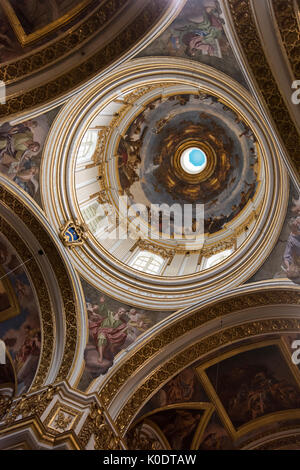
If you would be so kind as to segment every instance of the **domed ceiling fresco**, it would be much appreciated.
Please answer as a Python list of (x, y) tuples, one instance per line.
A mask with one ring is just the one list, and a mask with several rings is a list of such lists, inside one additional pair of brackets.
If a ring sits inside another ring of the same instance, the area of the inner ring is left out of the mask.
[[(143, 98), (143, 102), (134, 107), (126, 105), (115, 113), (118, 132), (110, 150), (114, 156), (107, 155), (98, 175), (99, 187), (99, 200), (104, 206), (98, 208), (98, 217), (104, 216), (103, 210), (108, 212), (112, 217), (115, 210), (120, 220), (124, 220), (123, 209), (128, 208), (128, 220), (132, 239), (140, 238), (143, 248), (150, 242), (159, 255), (163, 252), (163, 248), (195, 252), (195, 257), (205, 243), (217, 244), (224, 240), (223, 246), (227, 257), (239, 247), (228, 239), (237, 226), (246, 239), (254, 226), (250, 216), (254, 206), (259, 211), (265, 190), (264, 165), (255, 134), (239, 113), (225, 104), (222, 98), (206, 93), (173, 93), (167, 87), (163, 94), (158, 94), (152, 99)], [(93, 159), (103, 158), (97, 147)], [(176, 275), (167, 266), (164, 275)], [(222, 262), (224, 257), (220, 256), (214, 263)], [(202, 270), (211, 266), (202, 262)], [(86, 144), (79, 146), (79, 156)], [(126, 95), (122, 97), (127, 102), (131, 97)], [(133, 221), (136, 207), (138, 218)], [(91, 230), (97, 234), (98, 227)], [(89, 224), (89, 216), (84, 216)], [(81, 164), (78, 156), (78, 169)], [(89, 214), (84, 209), (82, 214)]]
[[(157, 99), (145, 105), (145, 110), (137, 116), (129, 127), (123, 133), (117, 152), (120, 156), (118, 162), (120, 187), (128, 196), (131, 204), (144, 203), (148, 208), (152, 204), (167, 204), (171, 207), (175, 202), (181, 206), (185, 204), (204, 204), (205, 219), (204, 232), (213, 233), (221, 229), (241, 212), (250, 199), (254, 197), (259, 181), (259, 160), (255, 144), (256, 139), (252, 131), (235, 112), (219, 101), (217, 97), (200, 93), (196, 95), (172, 95)], [(204, 150), (208, 160), (203, 172), (192, 177), (181, 167), (180, 158), (184, 149), (194, 146)]]
[[(275, 150), (262, 121), (251, 98), (244, 89), (220, 72), (213, 72), (210, 67), (183, 61), (179, 77), (178, 60), (159, 58), (151, 79), (147, 78), (150, 59), (137, 59), (133, 68), (124, 66), (124, 74), (120, 81), (112, 72), (111, 90), (95, 90), (95, 97), (86, 102), (84, 96), (71, 106), (61, 110), (54, 122), (44, 149), (45, 154), (53, 156), (53, 166), (45, 159), (44, 174), (51, 175), (51, 186), (47, 185), (45, 176), (41, 182), (42, 201), (67, 244), (66, 231), (79, 229), (80, 233), (72, 256), (85, 259), (78, 266), (94, 285), (105, 293), (105, 283), (97, 284), (103, 268), (110, 278), (112, 266), (118, 279), (120, 270), (126, 278), (126, 286), (131, 278), (136, 292), (136, 283), (149, 278), (149, 292), (138, 292), (151, 298), (158, 281), (167, 288), (191, 285), (199, 293), (209, 279), (216, 286), (216, 271), (221, 282), (225, 282), (224, 270), (236, 269), (236, 277), (240, 280), (241, 272), (234, 260), (243, 257), (249, 247), (261, 250), (263, 241), (258, 242), (257, 235), (263, 236), (264, 224), (273, 221), (271, 214), (274, 208), (277, 217), (287, 204), (288, 195), (283, 192), (275, 198), (271, 194), (282, 186), (271, 186), (269, 178), (285, 178), (285, 173), (274, 162)], [(59, 122), (68, 122), (70, 118), (77, 123), (72, 134), (65, 133), (63, 139), (58, 139)], [(146, 74), (141, 84), (136, 84), (137, 67)], [(198, 66), (201, 82), (192, 79), (188, 69), (195, 71)], [(134, 304), (134, 298), (129, 298), (130, 290), (126, 287), (127, 304)], [(264, 256), (258, 256), (257, 262), (262, 263)], [(52, 199), (59, 190), (60, 198)], [(216, 74), (215, 81), (212, 86), (212, 74)], [(274, 200), (280, 201), (275, 210)], [(195, 293), (184, 291), (188, 297)], [(116, 285), (112, 277), (109, 285)], [(249, 268), (246, 257), (244, 267)], [(151, 308), (149, 301), (144, 307)], [(67, 188), (61, 185), (66, 180)]]

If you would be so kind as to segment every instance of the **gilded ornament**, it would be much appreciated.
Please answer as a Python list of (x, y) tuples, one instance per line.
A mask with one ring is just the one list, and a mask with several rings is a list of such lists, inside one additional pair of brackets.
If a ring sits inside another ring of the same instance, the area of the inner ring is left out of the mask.
[(65, 246), (70, 247), (82, 245), (87, 237), (87, 228), (84, 224), (80, 224), (77, 220), (73, 221), (71, 220), (66, 222), (64, 226), (61, 227), (59, 235), (62, 241)]

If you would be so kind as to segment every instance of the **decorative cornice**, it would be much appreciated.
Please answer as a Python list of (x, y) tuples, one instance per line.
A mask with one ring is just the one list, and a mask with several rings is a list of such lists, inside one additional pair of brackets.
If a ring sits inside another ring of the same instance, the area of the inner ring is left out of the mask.
[(38, 443), (45, 443), (53, 448), (64, 438), (68, 446), (78, 449), (85, 449), (93, 435), (94, 441), (94, 450), (120, 450), (126, 448), (125, 444), (116, 429), (115, 425), (106, 409), (102, 405), (95, 393), (89, 397), (81, 397), (64, 382), (55, 386), (51, 386), (23, 395), (19, 398), (4, 404), (4, 409), (1, 408), (2, 402), (0, 401), (1, 422), (0, 427), (0, 438), (11, 438), (16, 431), (26, 431), (35, 429), (36, 438)]
[(33, 450), (32, 443), (29, 444), (26, 438), (18, 444), (7, 447), (4, 445), (2, 443), (7, 436), (11, 441), (11, 438), (16, 432), (20, 433), (30, 431), (35, 437), (35, 439), (39, 444), (36, 450), (41, 450), (41, 444), (45, 444), (48, 450), (49, 446), (54, 448), (59, 445), (61, 450), (62, 445), (69, 450), (81, 450), (80, 444), (73, 431), (67, 432), (62, 435), (55, 436), (49, 432), (38, 417), (36, 418), (26, 418), (13, 425), (0, 429), (1, 440), (1, 444), (0, 450)]
[(300, 173), (300, 137), (294, 124), (271, 70), (263, 49), (255, 23), (249, 0), (228, 0), (228, 4), (231, 12), (232, 18), (239, 41), (254, 77), (258, 84), (261, 93), (265, 101), (283, 142), (288, 152), (291, 162), (299, 175)]
[(11, 408), (5, 417), (4, 421), (7, 426), (13, 423), (18, 419), (22, 419), (26, 418), (30, 416), (36, 416), (40, 417), (43, 413), (53, 398), (56, 390), (56, 388), (50, 385), (47, 389), (43, 391), (39, 395), (35, 394), (30, 396), (24, 395), (17, 401), (13, 403)]
[(91, 436), (93, 434), (95, 438), (95, 450), (107, 449), (114, 450), (120, 450), (123, 448), (120, 444), (120, 438), (116, 436), (109, 425), (103, 409), (97, 404), (95, 403), (91, 405), (90, 412), (78, 436), (80, 442), (82, 447), (86, 447)]
[(9, 398), (11, 397), (1, 395), (0, 398), (0, 421), (1, 421), (3, 417), (7, 414), (12, 404), (12, 398)]

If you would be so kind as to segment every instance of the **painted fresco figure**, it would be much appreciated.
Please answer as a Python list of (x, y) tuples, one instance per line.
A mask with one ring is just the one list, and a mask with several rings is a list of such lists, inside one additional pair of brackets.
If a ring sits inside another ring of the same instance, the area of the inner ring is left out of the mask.
[(288, 239), (283, 257), (284, 263), (283, 269), (286, 273), (288, 278), (297, 284), (300, 284), (300, 215), (290, 221), (289, 225), (291, 232)]
[(22, 166), (21, 164), (15, 176), (13, 179), (20, 187), (32, 197), (34, 197), (38, 190), (38, 182), (36, 178), (39, 172), (38, 165), (32, 160), (26, 160)]
[(184, 440), (194, 432), (195, 432), (198, 425), (202, 417), (200, 413), (194, 415), (191, 411), (185, 410), (176, 410), (175, 412), (174, 421), (168, 423), (163, 427), (163, 431), (166, 435), (169, 441), (174, 449), (182, 449), (184, 444)]
[(114, 355), (125, 342), (127, 335), (127, 324), (121, 318), (126, 312), (122, 306), (115, 312), (113, 312), (106, 307), (104, 298), (100, 298), (101, 307), (90, 309), (89, 319), (89, 328), (93, 336), (97, 349), (99, 355), (98, 360), (99, 364), (103, 363), (104, 356), (107, 349)]
[(24, 153), (29, 150), (33, 152), (37, 152), (40, 148), (40, 143), (33, 141), (33, 134), (29, 129), (24, 132), (13, 132), (6, 135), (0, 135), (0, 147), (1, 163), (4, 165), (9, 166), (9, 164), (15, 161), (19, 162), (24, 155)]
[[(193, 13), (189, 19), (192, 24), (183, 24), (182, 27), (176, 28), (180, 33), (180, 40), (186, 47), (185, 53), (189, 56), (195, 56), (198, 51), (205, 55), (214, 56), (219, 56), (222, 54), (218, 49), (216, 40), (223, 38), (223, 21), (219, 17), (219, 13), (217, 9), (216, 3), (214, 0), (204, 2), (203, 7), (197, 17), (197, 5), (196, 5)], [(191, 3), (191, 7), (193, 7), (192, 2)]]
[(20, 389), (19, 392), (28, 389), (31, 383), (38, 365), (41, 347), (41, 333), (39, 328), (31, 328), (28, 324), (25, 327), (25, 338), (22, 345), (17, 352), (15, 357), (15, 361), (18, 381)]
[(150, 324), (145, 317), (145, 316), (136, 311), (136, 309), (132, 308), (127, 313), (128, 318), (127, 329), (127, 334), (128, 332), (127, 339), (128, 343), (130, 344), (135, 341), (140, 334), (147, 330), (150, 326)]
[(37, 173), (36, 165), (31, 162), (32, 154), (38, 152), (40, 149), (40, 144), (34, 140), (34, 136), (31, 128), (36, 127), (37, 123), (34, 121), (26, 121), (23, 123), (11, 126), (9, 123), (4, 123), (0, 128), (0, 170), (11, 178), (31, 195), (33, 196), (36, 192), (38, 185), (34, 178)]

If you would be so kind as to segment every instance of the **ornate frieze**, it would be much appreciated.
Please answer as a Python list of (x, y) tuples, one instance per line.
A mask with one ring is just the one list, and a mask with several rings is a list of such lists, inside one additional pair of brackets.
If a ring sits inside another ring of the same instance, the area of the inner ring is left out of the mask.
[(300, 16), (299, 1), (297, 4), (297, 0), (273, 0), (272, 3), (273, 8), (284, 48), (295, 77), (295, 79), (299, 79), (300, 75), (300, 53), (299, 49), (300, 39)]

